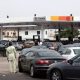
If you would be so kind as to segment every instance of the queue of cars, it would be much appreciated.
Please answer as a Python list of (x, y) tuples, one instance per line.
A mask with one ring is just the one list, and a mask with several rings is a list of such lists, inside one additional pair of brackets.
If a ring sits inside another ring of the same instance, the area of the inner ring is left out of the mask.
[[(32, 42), (30, 43), (30, 47), (28, 43), (26, 43), (26, 45), (24, 45), (24, 47), (23, 46), (22, 42), (21, 45), (20, 44), (18, 45), (18, 43), (17, 44), (15, 43), (15, 45), (14, 45), (16, 47), (16, 49), (20, 49), (21, 51), (18, 58), (18, 67), (20, 72), (28, 71), (30, 74), (31, 77), (35, 77), (36, 75), (41, 74), (43, 73), (44, 74), (45, 73), (45, 74), (47, 73), (47, 76), (49, 80), (66, 80), (66, 79), (77, 79), (80, 80), (80, 45), (77, 44), (63, 45), (62, 44), (57, 44), (58, 46), (57, 46), (58, 48), (55, 47), (55, 48), (53, 48), (51, 46), (49, 46), (49, 44), (47, 44), (47, 46), (44, 45), (40, 45), (40, 46), (33, 46), (33, 43)], [(0, 49), (2, 49), (3, 51), (5, 51), (5, 49), (8, 45), (7, 44), (8, 42), (5, 42), (5, 41), (2, 42), (2, 41), (0, 41)], [(18, 47), (21, 47), (21, 48), (18, 48)], [(17, 45), (17, 47), (15, 45)], [(26, 46), (26, 45), (28, 45)], [(23, 49), (23, 48), (25, 48)], [(4, 42), (5, 42), (5, 43)]]
[(78, 55), (68, 60), (62, 62), (56, 63), (51, 64), (49, 67), (48, 72), (47, 70), (48, 78), (50, 80), (64, 80), (68, 79), (71, 80), (80, 80), (80, 54), (78, 54)]
[(80, 45), (71, 44), (69, 45), (65, 45), (61, 46), (58, 52), (60, 52), (61, 55), (65, 58), (66, 58), (66, 61), (55, 63), (51, 64), (48, 69), (47, 73), (48, 77), (49, 80), (64, 80), (68, 79), (71, 80), (69, 79), (74, 80), (80, 80)]
[(33, 49), (29, 49), (31, 50), (27, 52), (22, 55), (20, 55), (18, 59), (18, 63), (19, 71), (21, 72), (25, 70), (25, 71), (29, 71), (30, 72), (30, 76), (32, 76), (33, 77), (37, 75), (35, 74), (38, 74), (42, 72), (42, 73), (47, 71), (47, 69), (48, 69), (50, 64), (63, 61), (64, 60), (66, 59), (62, 57), (59, 53), (54, 50), (44, 49), (40, 49), (34, 48), (36, 49), (31, 48)]
[(57, 49), (57, 51), (54, 50), (47, 47), (43, 45), (39, 45), (41, 46), (33, 46), (30, 48), (26, 48), (22, 50), (18, 59), (18, 63), (19, 71), (22, 72), (27, 71), (29, 72), (31, 77), (34, 77), (38, 75), (39, 74), (45, 73), (46, 74), (47, 72), (47, 76), (49, 80), (59, 80), (74, 79), (80, 79), (79, 75), (80, 73), (79, 74), (80, 70), (79, 72), (80, 68), (79, 69), (80, 65), (79, 64), (80, 60), (80, 47), (76, 45), (77, 46), (69, 45), (60, 45), (59, 49)]

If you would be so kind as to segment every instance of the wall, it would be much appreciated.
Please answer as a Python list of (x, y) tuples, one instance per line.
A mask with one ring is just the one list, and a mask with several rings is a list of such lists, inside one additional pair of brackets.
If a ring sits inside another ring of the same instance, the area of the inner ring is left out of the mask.
[[(22, 40), (31, 39), (33, 39), (33, 35), (37, 35), (37, 31), (40, 31), (41, 33), (41, 30), (20, 30), (19, 35), (22, 36)], [(25, 31), (28, 31), (28, 35), (25, 35)], [(41, 37), (41, 34), (40, 35)]]
[[(54, 35), (55, 37), (55, 30), (57, 29), (44, 29), (43, 34), (42, 36), (41, 34), (41, 30), (20, 30), (19, 35), (22, 36), (22, 40), (31, 39), (33, 39), (33, 35), (37, 35), (37, 31), (40, 31), (40, 39), (43, 35), (44, 39), (48, 39), (53, 40), (54, 39), (55, 41)], [(28, 35), (25, 35), (25, 31), (28, 31)], [(46, 35), (46, 33), (47, 33), (47, 34)]]

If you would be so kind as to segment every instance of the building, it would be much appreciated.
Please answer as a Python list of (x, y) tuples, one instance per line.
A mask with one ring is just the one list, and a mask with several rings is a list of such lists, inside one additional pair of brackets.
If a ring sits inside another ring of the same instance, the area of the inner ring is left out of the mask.
[(34, 18), (30, 21), (29, 21), (26, 19), (17, 19), (19, 20), (15, 19), (9, 19), (9, 18), (5, 20), (0, 20), (0, 39), (5, 40), (16, 40), (20, 37), (22, 40), (33, 39), (33, 35), (39, 35), (41, 40), (47, 39), (52, 40), (56, 40), (55, 34), (58, 34), (61, 27), (74, 27), (79, 28), (80, 26), (80, 22), (79, 18), (76, 17), (76, 19), (75, 17), (73, 22), (72, 20), (72, 16), (51, 16), (51, 19), (49, 20), (46, 19), (46, 17), (38, 17), (34, 16)]

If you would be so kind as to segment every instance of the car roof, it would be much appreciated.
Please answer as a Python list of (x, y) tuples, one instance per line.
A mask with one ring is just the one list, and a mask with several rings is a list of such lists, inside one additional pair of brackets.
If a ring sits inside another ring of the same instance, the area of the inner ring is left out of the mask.
[(67, 47), (70, 49), (80, 49), (80, 47)]
[(25, 52), (32, 51), (38, 52), (39, 51), (51, 51), (59, 53), (57, 51), (48, 49), (43, 49), (31, 48), (24, 48), (26, 49), (21, 50)]
[(46, 49), (39, 48), (41, 49), (35, 48), (26, 48), (22, 50), (27, 51), (27, 50), (38, 51), (54, 51), (56, 50), (51, 50), (46, 48)]
[(39, 49), (32, 49), (35, 51), (54, 51), (56, 50), (52, 50), (45, 48), (47, 49), (43, 49), (41, 48)]

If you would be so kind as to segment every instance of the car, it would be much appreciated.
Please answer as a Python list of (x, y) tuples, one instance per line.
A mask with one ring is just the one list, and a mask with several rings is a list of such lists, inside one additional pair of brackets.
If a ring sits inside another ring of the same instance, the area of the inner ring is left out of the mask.
[(34, 42), (32, 41), (24, 41), (23, 44), (23, 49), (26, 48), (32, 48), (30, 47), (34, 46)]
[(68, 46), (69, 47), (64, 47), (59, 50), (59, 53), (64, 57), (67, 59), (70, 59), (78, 54), (80, 54), (80, 47)]
[(74, 57), (68, 60), (62, 62), (54, 63), (50, 65), (47, 71), (47, 76), (49, 80), (66, 80), (68, 79), (71, 80), (69, 79), (74, 80), (80, 80), (80, 54), (78, 55), (77, 55)]
[(43, 42), (43, 44), (41, 45), (43, 45), (50, 49), (58, 51), (59, 49), (63, 44), (60, 42)]
[(15, 50), (22, 50), (23, 46), (22, 42), (12, 41), (12, 45), (17, 49)]
[(6, 49), (8, 46), (9, 41), (7, 40), (0, 40), (0, 55), (4, 57), (6, 57)]
[(30, 50), (25, 53), (22, 54), (24, 55), (20, 55), (18, 59), (18, 62), (19, 72), (28, 71), (29, 72), (31, 77), (35, 77), (37, 74), (41, 73), (45, 73), (46, 75), (47, 69), (48, 69), (50, 64), (57, 62), (62, 62), (60, 61), (67, 60), (61, 56), (58, 52), (54, 50), (44, 49), (37, 49), (31, 48), (27, 50)]

